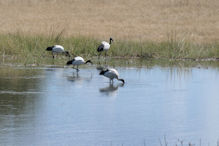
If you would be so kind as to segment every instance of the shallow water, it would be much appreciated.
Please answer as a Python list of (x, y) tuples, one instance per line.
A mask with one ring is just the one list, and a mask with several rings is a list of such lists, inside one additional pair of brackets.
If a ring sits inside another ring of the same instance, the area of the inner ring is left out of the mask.
[(210, 67), (166, 67), (154, 66), (149, 68), (143, 67), (116, 67), (122, 77), (126, 82), (125, 86), (115, 80), (113, 85), (109, 84), (109, 80), (103, 77), (98, 75), (99, 71), (94, 67), (82, 68), (78, 74), (72, 68), (38, 67), (33, 68), (17, 67), (6, 67), (2, 66), (0, 69), (0, 145), (18, 145), (22, 146), (37, 145), (63, 145), (92, 146), (102, 145), (106, 146), (117, 145), (161, 145), (160, 142), (164, 145), (165, 138), (169, 145), (179, 145), (182, 140), (186, 146), (187, 143), (207, 145), (216, 145), (219, 138), (219, 72), (218, 68)]

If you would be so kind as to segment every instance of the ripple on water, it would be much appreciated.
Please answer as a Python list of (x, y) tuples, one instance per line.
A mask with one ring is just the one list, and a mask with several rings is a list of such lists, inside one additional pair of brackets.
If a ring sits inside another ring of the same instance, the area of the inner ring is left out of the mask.
[(32, 91), (13, 91), (7, 90), (9, 91), (0, 91), (0, 94), (6, 94), (17, 95), (21, 95), (34, 94), (40, 94), (44, 92)]

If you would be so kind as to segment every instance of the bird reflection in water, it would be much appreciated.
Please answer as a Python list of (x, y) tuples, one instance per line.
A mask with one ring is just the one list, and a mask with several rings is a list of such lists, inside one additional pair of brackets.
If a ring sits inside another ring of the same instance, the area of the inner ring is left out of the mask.
[(107, 67), (99, 66), (96, 67), (97, 71), (101, 71), (107, 69)]
[(85, 81), (88, 82), (90, 82), (92, 79), (92, 72), (89, 77), (83, 77), (78, 74), (78, 72), (73, 72), (73, 75), (71, 76), (67, 76), (67, 80), (73, 82), (81, 83)]
[(122, 83), (115, 84), (109, 83), (109, 85), (107, 87), (101, 88), (99, 90), (100, 93), (102, 93), (107, 96), (115, 96), (117, 92), (117, 89), (118, 91), (119, 87), (123, 87), (125, 85)]
[(106, 63), (106, 61), (105, 61), (101, 64), (99, 60), (96, 67), (96, 68), (99, 72), (100, 71), (108, 68), (109, 67)]

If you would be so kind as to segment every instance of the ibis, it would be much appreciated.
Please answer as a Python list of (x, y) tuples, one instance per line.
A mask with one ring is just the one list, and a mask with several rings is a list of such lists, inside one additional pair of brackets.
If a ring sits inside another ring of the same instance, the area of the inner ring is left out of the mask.
[(60, 54), (64, 54), (69, 57), (70, 57), (70, 55), (68, 51), (65, 51), (63, 46), (59, 45), (55, 45), (53, 46), (47, 47), (46, 51), (51, 51), (52, 53), (53, 58), (54, 60), (54, 55), (55, 53)]
[[(78, 71), (79, 71), (78, 66), (79, 68), (79, 65), (90, 63), (92, 64), (92, 61), (90, 60), (85, 61), (82, 57), (78, 56), (73, 59), (67, 62), (66, 65), (73, 65), (74, 70), (75, 69)], [(76, 68), (74, 68), (76, 65), (78, 67)]]
[(109, 43), (105, 41), (102, 41), (98, 48), (97, 49), (98, 52), (100, 53), (104, 51), (105, 51), (105, 56), (106, 58), (106, 53), (110, 48), (110, 46), (114, 40), (110, 37), (109, 42)]
[(125, 83), (124, 79), (119, 78), (119, 74), (117, 70), (112, 68), (107, 68), (109, 69), (103, 70), (98, 74), (101, 75), (102, 75), (110, 79), (110, 83), (113, 82), (113, 79), (117, 79), (117, 80), (122, 82), (124, 84)]

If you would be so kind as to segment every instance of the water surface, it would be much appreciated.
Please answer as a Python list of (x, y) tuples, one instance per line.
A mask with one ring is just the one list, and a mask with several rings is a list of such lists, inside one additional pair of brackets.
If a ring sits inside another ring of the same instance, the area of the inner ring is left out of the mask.
[(212, 67), (169, 67), (153, 66), (149, 68), (145, 67), (116, 67), (122, 77), (126, 82), (125, 86), (116, 80), (113, 84), (109, 84), (109, 80), (103, 77), (98, 75), (99, 71), (94, 67), (82, 68), (78, 74), (72, 68), (38, 67), (33, 68), (27, 67), (14, 67), (0, 66), (0, 145), (16, 145), (20, 146), (39, 145), (75, 145), (79, 146), (116, 145), (160, 145), (160, 140), (163, 144), (165, 136), (169, 146), (179, 144), (181, 140), (186, 144), (189, 142), (199, 145), (200, 141), (204, 145), (216, 145), (219, 138), (219, 72), (218, 68)]

